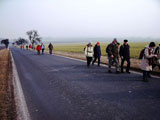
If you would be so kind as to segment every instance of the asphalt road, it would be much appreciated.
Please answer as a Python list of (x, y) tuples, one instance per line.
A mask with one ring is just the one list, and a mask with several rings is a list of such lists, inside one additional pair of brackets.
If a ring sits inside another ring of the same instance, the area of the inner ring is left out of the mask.
[(116, 73), (109, 74), (106, 67), (98, 67), (97, 65), (87, 68), (86, 63), (58, 56), (45, 54), (46, 55), (38, 55), (32, 51), (23, 50), (16, 48), (11, 48), (12, 53), (16, 64), (22, 87), (31, 118), (33, 120), (160, 120), (160, 79), (156, 78), (151, 78), (148, 83), (142, 82), (142, 76), (138, 74), (130, 73), (132, 74), (114, 74)]

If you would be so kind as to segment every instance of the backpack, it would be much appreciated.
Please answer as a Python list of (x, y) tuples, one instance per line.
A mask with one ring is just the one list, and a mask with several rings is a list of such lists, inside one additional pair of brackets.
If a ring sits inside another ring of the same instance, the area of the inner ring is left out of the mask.
[(106, 49), (106, 53), (109, 53), (109, 47), (112, 45), (110, 44), (109, 44)]
[(140, 59), (142, 59), (144, 55), (145, 48), (144, 48), (140, 51), (139, 58)]

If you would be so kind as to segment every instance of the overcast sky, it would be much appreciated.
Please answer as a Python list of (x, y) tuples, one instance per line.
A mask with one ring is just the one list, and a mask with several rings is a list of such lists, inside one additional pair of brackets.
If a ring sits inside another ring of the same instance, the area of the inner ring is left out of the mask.
[(0, 0), (0, 38), (11, 38), (26, 37), (26, 31), (34, 29), (37, 30), (42, 37), (160, 37), (160, 4), (159, 0)]

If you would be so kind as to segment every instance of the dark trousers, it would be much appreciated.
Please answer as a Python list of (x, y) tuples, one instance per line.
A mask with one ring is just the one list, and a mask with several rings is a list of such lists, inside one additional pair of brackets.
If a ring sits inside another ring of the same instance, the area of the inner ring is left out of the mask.
[(49, 49), (49, 53), (52, 54), (52, 49)]
[(86, 57), (87, 61), (87, 66), (89, 67), (92, 60), (92, 57)]
[(40, 55), (40, 50), (37, 50), (37, 54)]
[(143, 80), (144, 82), (148, 82), (148, 78), (150, 77), (150, 72), (152, 71), (143, 71)]
[(111, 67), (115, 62), (116, 71), (119, 71), (119, 61), (118, 57), (112, 58), (110, 57), (112, 56), (108, 56), (109, 63), (108, 67), (111, 72)]
[(124, 63), (126, 61), (127, 61), (127, 65), (126, 72), (129, 72), (130, 68), (130, 59), (124, 59), (126, 58), (122, 59), (121, 60), (121, 70), (123, 73)]
[(44, 49), (42, 49), (42, 54), (44, 54)]
[(100, 64), (100, 56), (95, 56), (93, 61), (92, 64), (93, 66), (95, 62), (96, 62), (96, 61), (98, 57), (98, 67)]

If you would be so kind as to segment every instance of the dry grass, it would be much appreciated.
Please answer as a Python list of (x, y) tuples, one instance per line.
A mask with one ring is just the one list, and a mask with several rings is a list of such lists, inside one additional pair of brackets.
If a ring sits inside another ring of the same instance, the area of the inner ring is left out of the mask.
[[(86, 44), (78, 43), (80, 44), (76, 43), (78, 44), (72, 43), (68, 44), (54, 44), (54, 50), (57, 51), (66, 52), (79, 53), (83, 53), (83, 50)], [(131, 42), (130, 44), (129, 42), (130, 48), (130, 52), (131, 58), (138, 58), (140, 52), (145, 46), (149, 44), (149, 42)], [(106, 56), (106, 48), (108, 44), (109, 43), (101, 43), (101, 48), (102, 56)], [(94, 45), (96, 43), (93, 43), (93, 47)], [(48, 49), (47, 47), (46, 45), (46, 49)], [(122, 42), (121, 44), (123, 44)]]
[(14, 101), (13, 88), (11, 78), (11, 72), (10, 57), (9, 50), (5, 49), (1, 50), (0, 51), (0, 120), (15, 120), (16, 118)]

